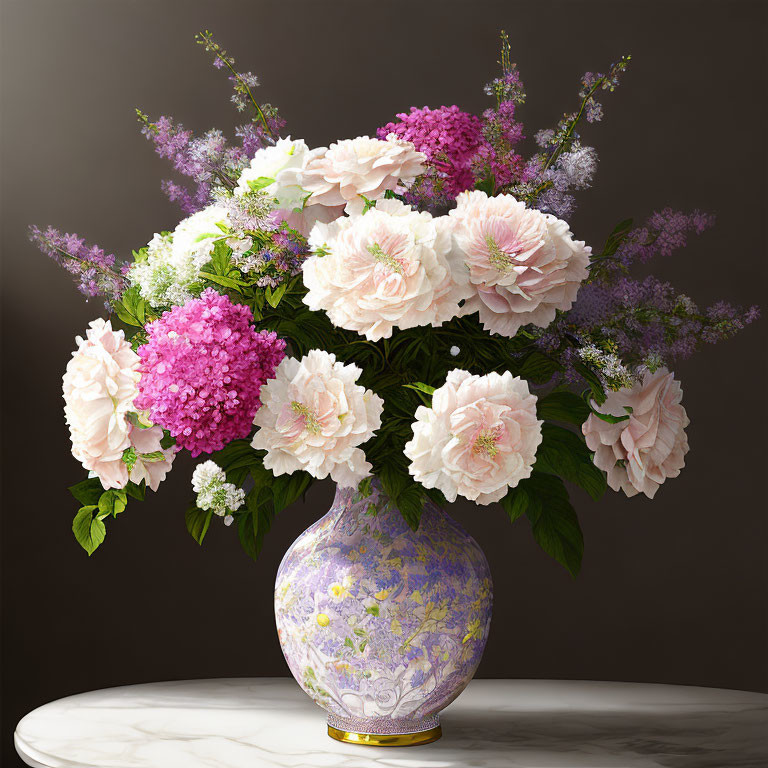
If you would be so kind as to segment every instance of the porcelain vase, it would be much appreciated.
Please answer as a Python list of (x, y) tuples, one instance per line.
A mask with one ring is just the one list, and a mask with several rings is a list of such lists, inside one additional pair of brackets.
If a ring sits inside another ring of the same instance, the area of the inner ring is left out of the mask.
[(355, 489), (338, 489), (330, 511), (298, 537), (284, 557), (278, 571), (275, 590), (276, 623), (282, 649), (293, 676), (308, 695), (327, 712), (329, 734), (338, 739), (362, 744), (395, 745), (426, 743), (440, 737), (439, 712), (461, 693), (473, 676), (482, 655), (489, 630), (492, 601), (492, 585), (488, 563), (478, 544), (443, 510), (429, 501), (425, 507), (418, 530), (414, 532), (374, 479), (367, 497)]

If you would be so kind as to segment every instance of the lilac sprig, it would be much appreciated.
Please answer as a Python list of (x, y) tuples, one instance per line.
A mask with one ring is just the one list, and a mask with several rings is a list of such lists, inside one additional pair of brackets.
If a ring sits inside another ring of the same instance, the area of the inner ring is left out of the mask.
[(590, 279), (594, 280), (611, 272), (626, 272), (630, 266), (636, 262), (645, 263), (657, 256), (668, 257), (677, 250), (685, 247), (691, 234), (700, 235), (715, 224), (715, 216), (696, 210), (688, 214), (668, 208), (654, 212), (642, 226), (627, 230), (620, 238), (614, 248), (608, 247), (604, 249), (604, 253), (594, 256), (590, 265), (591, 273)]
[(118, 302), (127, 285), (123, 267), (116, 268), (116, 256), (107, 253), (97, 245), (87, 245), (84, 240), (74, 233), (63, 233), (52, 227), (42, 230), (35, 226), (29, 228), (30, 239), (40, 250), (73, 275), (81, 293), (88, 297), (102, 296), (106, 299), (105, 306), (110, 311), (112, 302)]
[(259, 121), (270, 143), (274, 143), (279, 137), (279, 131), (275, 131), (276, 125), (273, 114), (273, 120), (268, 119), (267, 111), (259, 105), (253, 94), (252, 90), (259, 85), (258, 79), (252, 72), (238, 72), (235, 68), (235, 59), (213, 39), (212, 34), (206, 30), (195, 36), (196, 42), (204, 47), (207, 52), (211, 52), (214, 57), (214, 67), (221, 69), (226, 68), (231, 73), (229, 79), (233, 85), (233, 92), (232, 101), (240, 112), (245, 111), (249, 104), (253, 108), (255, 115), (254, 119)]
[(229, 145), (221, 130), (212, 129), (198, 137), (168, 116), (162, 116), (153, 122), (147, 115), (136, 109), (142, 134), (153, 143), (156, 153), (171, 162), (175, 170), (195, 182), (195, 188), (193, 192), (178, 183), (168, 180), (162, 182), (162, 189), (172, 202), (177, 202), (188, 215), (197, 212), (210, 203), (213, 191), (218, 188), (232, 191), (240, 173), (257, 151), (265, 145), (261, 127), (251, 124), (240, 126), (236, 129), (236, 135), (240, 140), (240, 145)]
[(614, 91), (631, 59), (629, 55), (610, 66), (608, 72), (595, 74), (588, 71), (582, 78), (579, 93), (581, 103), (577, 111), (566, 115), (559, 121), (555, 129), (548, 129), (537, 132), (536, 141), (541, 150), (530, 159), (527, 168), (529, 177), (510, 191), (531, 206), (562, 218), (567, 219), (575, 208), (575, 199), (570, 192), (591, 186), (597, 163), (597, 157), (594, 149), (581, 144), (577, 129), (581, 121), (594, 122), (602, 118), (602, 106), (595, 97), (600, 90)]

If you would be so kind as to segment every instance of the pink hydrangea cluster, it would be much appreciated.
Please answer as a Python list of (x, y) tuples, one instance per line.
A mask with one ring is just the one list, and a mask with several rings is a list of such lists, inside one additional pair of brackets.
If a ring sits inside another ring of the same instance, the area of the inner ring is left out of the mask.
[(384, 138), (390, 133), (394, 133), (401, 139), (412, 142), (416, 148), (427, 156), (429, 162), (444, 179), (444, 192), (453, 199), (461, 192), (474, 187), (474, 178), (469, 168), (470, 162), (482, 140), (482, 122), (477, 116), (461, 111), (457, 105), (449, 107), (442, 106), (437, 109), (411, 107), (410, 113), (397, 113), (400, 122), (391, 122), (377, 130), (377, 137)]
[(246, 437), (250, 431), (254, 416), (261, 404), (259, 396), (262, 384), (274, 376), (275, 369), (285, 355), (285, 343), (272, 332), (258, 332), (252, 325), (253, 315), (248, 307), (232, 302), (212, 289), (206, 289), (201, 296), (171, 310), (147, 326), (148, 342), (139, 348), (140, 368), (139, 394), (134, 403), (136, 408), (149, 410), (152, 421), (168, 430), (180, 447), (189, 449), (194, 456), (219, 450), (232, 440)]

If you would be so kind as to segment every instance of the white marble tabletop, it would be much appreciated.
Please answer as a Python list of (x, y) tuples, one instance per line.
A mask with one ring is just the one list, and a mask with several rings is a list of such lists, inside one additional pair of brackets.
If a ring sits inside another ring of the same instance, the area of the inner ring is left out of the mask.
[(76, 695), (39, 707), (20, 721), (15, 734), (16, 749), (28, 766), (51, 768), (297, 768), (302, 766), (329, 768), (448, 768), (464, 766), (519, 768), (652, 768), (658, 766), (708, 768), (766, 768), (768, 764), (768, 695), (728, 690), (660, 685), (589, 682), (476, 680), (441, 716), (444, 738), (430, 745), (405, 748), (379, 748), (342, 744), (327, 737), (324, 715), (290, 678), (185, 681), (129, 686)]

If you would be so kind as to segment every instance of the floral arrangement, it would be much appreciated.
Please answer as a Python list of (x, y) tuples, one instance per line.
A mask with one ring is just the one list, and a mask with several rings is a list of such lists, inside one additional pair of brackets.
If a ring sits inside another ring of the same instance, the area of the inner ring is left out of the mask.
[(206, 32), (196, 38), (233, 85), (233, 105), (247, 117), (230, 143), (218, 129), (197, 137), (172, 118), (138, 115), (142, 133), (188, 184), (166, 180), (161, 187), (187, 217), (122, 261), (74, 235), (31, 227), (31, 239), (72, 274), (85, 297), (101, 297), (111, 318), (93, 320), (67, 366), (62, 385), (74, 456), (89, 475), (69, 490), (82, 505), (74, 518), (73, 534), (90, 555), (105, 539), (107, 521), (160, 485), (182, 449), (203, 458), (191, 478), (195, 498), (186, 513), (186, 527), (199, 544), (216, 516), (235, 524), (245, 552), (256, 558), (274, 516), (304, 494), (312, 480), (328, 477), (367, 496), (374, 477), (414, 529), (426, 499), (442, 504), (462, 496), (481, 505), (497, 505), (514, 521), (525, 515), (540, 546), (575, 575), (580, 566), (584, 542), (566, 482), (597, 498), (607, 489), (653, 498), (663, 482), (680, 474), (688, 448), (681, 386), (670, 367), (702, 345), (727, 338), (755, 319), (759, 312), (719, 302), (705, 309), (656, 276), (631, 277), (632, 265), (671, 254), (714, 223), (708, 214), (658, 210), (640, 225), (623, 220), (597, 249), (577, 239), (568, 225), (579, 191), (592, 185), (598, 162), (597, 151), (581, 141), (582, 126), (602, 120), (601, 95), (615, 90), (631, 59), (582, 77), (577, 110), (535, 135), (536, 151), (527, 158), (521, 152), (525, 90), (503, 32), (499, 75), (484, 87), (491, 105), (478, 117), (453, 106), (410, 108), (374, 133), (316, 148), (286, 136), (278, 110), (255, 99), (257, 77), (238, 70), (231, 56)]

